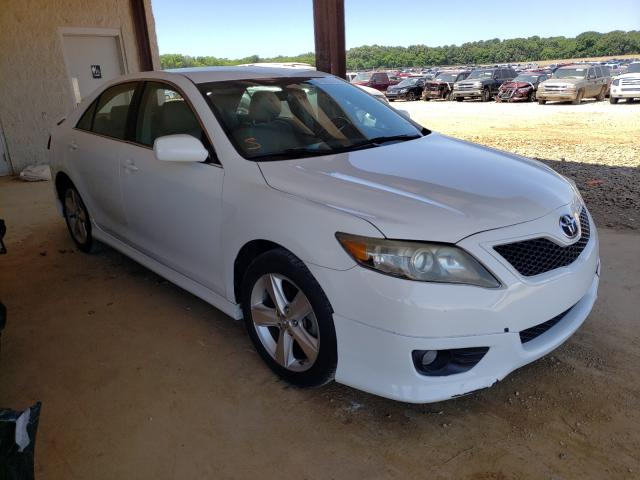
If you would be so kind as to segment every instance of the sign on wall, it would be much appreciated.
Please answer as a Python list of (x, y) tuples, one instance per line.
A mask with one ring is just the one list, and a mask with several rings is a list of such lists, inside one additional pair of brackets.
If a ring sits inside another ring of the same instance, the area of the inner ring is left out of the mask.
[(91, 70), (92, 76), (94, 79), (98, 79), (102, 78), (101, 70), (101, 66), (99, 65), (91, 65)]

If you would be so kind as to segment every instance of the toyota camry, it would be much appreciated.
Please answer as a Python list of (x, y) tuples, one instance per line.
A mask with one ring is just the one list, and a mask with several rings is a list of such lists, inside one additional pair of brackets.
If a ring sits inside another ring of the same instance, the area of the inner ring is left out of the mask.
[(50, 149), (56, 199), (77, 248), (90, 253), (98, 241), (109, 245), (245, 324), (250, 338), (265, 363), (282, 379), (299, 386), (317, 386), (332, 380), (388, 398), (415, 403), (445, 400), (493, 385), (515, 369), (547, 354), (568, 339), (586, 319), (596, 299), (599, 276), (598, 236), (592, 219), (574, 183), (536, 161), (441, 135), (423, 127), (349, 83), (323, 72), (259, 67), (220, 67), (134, 74), (109, 82), (89, 97), (52, 132)]

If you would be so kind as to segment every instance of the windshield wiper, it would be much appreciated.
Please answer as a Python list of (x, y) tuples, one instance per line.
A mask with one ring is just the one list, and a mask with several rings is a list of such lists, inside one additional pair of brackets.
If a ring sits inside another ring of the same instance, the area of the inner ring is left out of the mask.
[(406, 141), (420, 138), (424, 135), (416, 134), (406, 134), (402, 135), (381, 136), (341, 147), (326, 149), (317, 149), (305, 147), (290, 148), (277, 152), (250, 157), (250, 160), (279, 160), (319, 156), (337, 154), (364, 148), (376, 146), (393, 141)]

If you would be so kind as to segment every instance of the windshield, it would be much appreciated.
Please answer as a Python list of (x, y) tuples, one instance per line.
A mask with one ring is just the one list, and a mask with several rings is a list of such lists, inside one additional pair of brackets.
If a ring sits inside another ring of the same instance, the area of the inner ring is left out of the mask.
[(399, 87), (407, 87), (412, 86), (417, 84), (417, 82), (421, 79), (417, 78), (406, 78), (401, 81), (401, 82), (396, 85)]
[(576, 78), (580, 79), (585, 77), (588, 69), (588, 67), (577, 67), (575, 68), (561, 68), (555, 71), (552, 77), (557, 79), (564, 78)]
[(436, 82), (437, 81), (446, 82), (455, 82), (456, 78), (457, 78), (458, 74), (454, 73), (442, 73), (435, 77)]
[(494, 73), (494, 70), (488, 69), (476, 69), (478, 70), (473, 70), (467, 78), (467, 80), (473, 79), (477, 79), (492, 78)]
[(385, 142), (409, 140), (423, 136), (423, 130), (388, 106), (354, 86), (332, 77), (316, 78), (284, 78), (214, 82), (198, 85), (232, 143), (244, 158), (258, 160), (275, 160), (323, 155), (379, 146)]
[(626, 73), (640, 73), (640, 63), (633, 63), (629, 65)]
[(539, 77), (538, 75), (523, 75), (521, 74), (516, 77), (513, 81), (514, 82), (519, 82), (536, 83)]
[(354, 81), (368, 81), (371, 79), (372, 73), (368, 72), (362, 72), (364, 73), (359, 73), (355, 76)]

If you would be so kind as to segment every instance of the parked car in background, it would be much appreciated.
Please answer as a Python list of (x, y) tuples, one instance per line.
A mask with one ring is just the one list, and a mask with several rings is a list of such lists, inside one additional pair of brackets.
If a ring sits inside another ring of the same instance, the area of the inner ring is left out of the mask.
[[(567, 340), (585, 321), (597, 297), (600, 271), (598, 233), (576, 185), (540, 162), (433, 133), (347, 82), (320, 71), (248, 67), (211, 67), (131, 74), (106, 83), (87, 98), (50, 133), (50, 158), (56, 204), (78, 249), (89, 253), (100, 240), (243, 323), (260, 358), (281, 378), (300, 387), (318, 386), (334, 380), (365, 391), (401, 401), (420, 403), (440, 401), (492, 386), (516, 369), (551, 352)], [(261, 377), (249, 369), (259, 368), (253, 359), (240, 366), (243, 375)], [(100, 262), (85, 260), (85, 268), (100, 268)], [(249, 97), (247, 111), (237, 106)]]
[(618, 103), (619, 100), (624, 99), (628, 102), (636, 99), (640, 99), (640, 62), (628, 64), (626, 73), (620, 75), (613, 79), (610, 89), (610, 95), (609, 99), (612, 104)]
[(422, 99), (426, 101), (433, 99), (437, 99), (452, 100), (453, 85), (457, 82), (466, 79), (471, 71), (465, 70), (458, 71), (454, 70), (449, 71), (442, 71), (434, 78), (426, 81), (422, 95)]
[(496, 96), (496, 102), (530, 101), (531, 102), (536, 101), (536, 95), (539, 84), (544, 80), (548, 79), (548, 75), (543, 73), (536, 73), (522, 72), (513, 80), (504, 82), (500, 87)]
[(609, 88), (610, 78), (603, 70), (600, 65), (595, 66), (587, 64), (575, 64), (558, 68), (553, 74), (551, 78), (541, 83), (538, 88), (537, 95), (538, 103), (542, 105), (549, 101), (570, 101), (575, 105), (580, 104), (583, 98), (594, 98), (600, 101), (604, 100)]
[(511, 68), (481, 68), (473, 70), (466, 79), (455, 83), (452, 98), (459, 102), (465, 99), (480, 99), (485, 102), (489, 101), (498, 91), (499, 87), (503, 82), (512, 80), (517, 76), (516, 72)]
[(391, 83), (388, 75), (384, 72), (359, 72), (354, 78), (351, 82), (356, 85), (363, 85), (369, 87), (374, 88), (383, 92), (387, 90), (387, 89)]
[(365, 85), (354, 85), (357, 87), (373, 96), (384, 103), (388, 104), (389, 102), (386, 97), (384, 93), (379, 90), (369, 87)]
[(357, 72), (347, 72), (346, 75), (346, 80), (350, 82), (352, 82), (355, 77), (357, 76)]
[(386, 98), (390, 101), (399, 100), (414, 101), (420, 99), (424, 88), (425, 82), (424, 78), (420, 77), (409, 77), (404, 79), (399, 83), (397, 85), (389, 86), (385, 93)]

